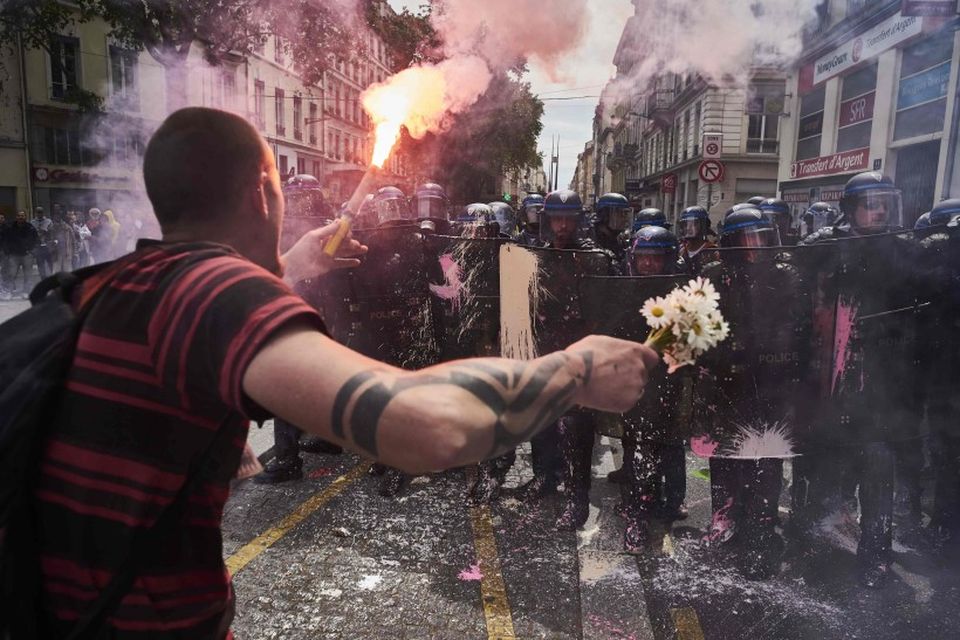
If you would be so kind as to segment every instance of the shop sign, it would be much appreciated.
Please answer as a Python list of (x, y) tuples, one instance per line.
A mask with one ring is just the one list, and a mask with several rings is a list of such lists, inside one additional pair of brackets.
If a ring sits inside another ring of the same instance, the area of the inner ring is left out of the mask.
[(828, 187), (821, 189), (820, 196), (820, 201), (831, 202), (839, 202), (843, 196), (843, 187)]
[(125, 183), (129, 181), (129, 176), (106, 175), (79, 170), (50, 169), (49, 167), (38, 166), (33, 168), (33, 177), (37, 182), (62, 183)]
[(904, 16), (921, 16), (948, 17), (954, 15), (957, 11), (957, 4), (956, 0), (902, 0), (901, 14)]
[(941, 98), (946, 96), (950, 72), (950, 60), (939, 65), (901, 80), (899, 84), (899, 91), (897, 103), (897, 111), (903, 110), (927, 102)]
[(678, 178), (676, 174), (670, 173), (671, 174), (666, 174), (662, 177), (661, 188), (662, 193), (667, 194), (674, 194), (676, 191), (678, 182)]
[(863, 170), (869, 165), (869, 147), (857, 149), (826, 156), (794, 162), (791, 166), (791, 179), (798, 179)]
[(854, 98), (841, 103), (839, 115), (839, 127), (843, 127), (871, 120), (874, 112), (875, 92), (874, 92)]
[(793, 191), (785, 191), (782, 195), (782, 200), (789, 204), (805, 204), (809, 202), (809, 190), (803, 189), (805, 190)]
[(922, 20), (918, 17), (904, 16), (899, 12), (886, 20), (857, 36), (815, 61), (813, 83), (818, 84), (845, 71), (862, 61), (870, 59), (906, 40), (920, 33), (922, 28)]

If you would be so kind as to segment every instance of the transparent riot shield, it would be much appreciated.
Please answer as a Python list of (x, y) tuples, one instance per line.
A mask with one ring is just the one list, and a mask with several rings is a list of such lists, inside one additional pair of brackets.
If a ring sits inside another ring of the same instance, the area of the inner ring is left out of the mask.
[(328, 328), (336, 340), (368, 356), (405, 368), (419, 368), (438, 362), (440, 357), (439, 320), (436, 316), (430, 285), (439, 279), (439, 271), (416, 225), (404, 225), (355, 232), (354, 237), (370, 249), (357, 269), (330, 274), (323, 288), (323, 311)]
[(500, 280), (499, 249), (509, 240), (493, 238), (468, 238), (445, 236), (430, 236), (425, 239), (425, 254), (432, 263), (432, 272), (441, 275), (429, 284), (433, 308), (441, 321), (440, 343), (442, 360), (448, 360), (470, 357), (500, 356)]

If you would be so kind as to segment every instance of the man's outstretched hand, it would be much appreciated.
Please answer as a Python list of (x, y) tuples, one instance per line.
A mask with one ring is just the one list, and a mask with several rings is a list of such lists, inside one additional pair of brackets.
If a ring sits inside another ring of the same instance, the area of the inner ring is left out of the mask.
[(564, 350), (569, 354), (578, 356), (584, 360), (584, 379), (577, 398), (577, 404), (598, 410), (619, 413), (631, 409), (642, 395), (650, 373), (660, 363), (660, 357), (655, 351), (639, 343), (604, 336), (590, 335)]
[(303, 280), (320, 277), (334, 270), (359, 266), (360, 262), (359, 258), (367, 252), (368, 248), (349, 236), (342, 242), (335, 256), (329, 256), (323, 250), (325, 242), (335, 234), (340, 223), (336, 221), (328, 225), (312, 230), (300, 238), (295, 245), (282, 256), (282, 262), (284, 266), (284, 280), (291, 285)]

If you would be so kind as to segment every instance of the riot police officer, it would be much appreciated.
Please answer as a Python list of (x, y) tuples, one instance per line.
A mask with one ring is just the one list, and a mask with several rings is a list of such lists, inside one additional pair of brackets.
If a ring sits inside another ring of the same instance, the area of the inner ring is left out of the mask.
[(837, 222), (838, 215), (835, 208), (825, 202), (813, 202), (807, 209), (801, 218), (801, 229), (800, 234), (801, 238), (805, 238), (825, 227), (833, 227)]
[(370, 203), (375, 216), (377, 227), (383, 227), (407, 224), (416, 220), (410, 208), (405, 195), (398, 187), (386, 186), (378, 190)]
[[(624, 415), (623, 426), (624, 467), (622, 471), (627, 488), (623, 511), (626, 521), (624, 547), (629, 552), (641, 552), (647, 541), (649, 519), (661, 517), (668, 520), (685, 519), (688, 514), (684, 503), (686, 488), (684, 437), (679, 424), (681, 397), (686, 378), (686, 370), (669, 376), (662, 368), (651, 374), (651, 393), (644, 396), (635, 408)], [(643, 278), (676, 274), (678, 270), (678, 241), (671, 232), (661, 227), (648, 226), (638, 232), (630, 251), (628, 268), (630, 275)], [(674, 286), (672, 282), (666, 282), (667, 289)]]
[(519, 212), (520, 224), (520, 231), (517, 237), (517, 242), (522, 245), (531, 246), (541, 246), (540, 231), (541, 221), (541, 217), (544, 207), (545, 198), (539, 194), (530, 194), (523, 199)]
[(437, 233), (445, 234), (449, 232), (449, 220), (448, 216), (449, 202), (445, 191), (441, 185), (431, 182), (427, 182), (417, 187), (410, 199), (409, 205), (412, 219), (419, 220), (422, 230)]
[(513, 238), (517, 232), (517, 219), (512, 207), (505, 202), (499, 201), (488, 203), (492, 211), (495, 220), (499, 228), (499, 236), (507, 238)]
[(657, 208), (644, 208), (637, 213), (634, 219), (632, 230), (633, 234), (645, 227), (650, 225), (657, 226), (669, 229), (670, 226), (663, 211)]
[(760, 202), (758, 207), (763, 213), (769, 217), (771, 221), (778, 229), (780, 240), (784, 246), (793, 246), (797, 244), (798, 239), (792, 228), (792, 215), (788, 204), (781, 199), (775, 198), (768, 198)]
[[(701, 360), (711, 375), (699, 392), (712, 412), (705, 416), (711, 436), (720, 448), (710, 460), (711, 496), (714, 516), (708, 538), (733, 555), (744, 575), (758, 579), (777, 573), (784, 544), (775, 528), (779, 522), (778, 507), (784, 458), (794, 454), (789, 444), (798, 419), (796, 408), (802, 396), (801, 382), (808, 359), (806, 330), (810, 325), (809, 300), (797, 268), (782, 260), (775, 248), (780, 246), (777, 227), (756, 207), (741, 207), (726, 214), (720, 236), (721, 260), (704, 267), (703, 273), (719, 290), (721, 310), (733, 329), (730, 338)], [(771, 438), (779, 433), (782, 447), (751, 454), (743, 446), (752, 438)]]
[(763, 203), (763, 201), (767, 199), (765, 196), (760, 195), (756, 195), (749, 198), (745, 203), (753, 206), (758, 207)]
[(608, 193), (603, 195), (597, 200), (594, 221), (594, 230), (597, 243), (600, 247), (614, 253), (618, 261), (623, 261), (626, 251), (620, 240), (621, 235), (627, 228), (629, 221), (630, 208), (628, 199), (619, 193)]
[(850, 333), (844, 350), (832, 354), (833, 378), (825, 423), (833, 422), (834, 440), (818, 458), (816, 471), (810, 474), (813, 497), (808, 506), (819, 510), (829, 503), (842, 469), (851, 469), (858, 484), (861, 531), (857, 552), (857, 569), (860, 582), (866, 587), (881, 587), (890, 574), (893, 519), (894, 473), (897, 464), (915, 458), (921, 444), (919, 398), (912, 367), (916, 348), (916, 315), (912, 310), (919, 287), (911, 271), (917, 260), (917, 247), (912, 237), (887, 233), (902, 228), (900, 193), (889, 178), (875, 171), (855, 175), (846, 183), (841, 201), (841, 213), (833, 225), (822, 228), (802, 240), (801, 245), (814, 246), (829, 240), (851, 240), (826, 244), (815, 254), (822, 287), (816, 297), (843, 311)]
[(710, 217), (706, 209), (700, 206), (693, 206), (684, 209), (680, 216), (678, 225), (682, 243), (679, 257), (691, 275), (699, 275), (703, 266), (718, 259), (718, 254), (713, 250), (718, 246), (708, 238), (713, 234)]

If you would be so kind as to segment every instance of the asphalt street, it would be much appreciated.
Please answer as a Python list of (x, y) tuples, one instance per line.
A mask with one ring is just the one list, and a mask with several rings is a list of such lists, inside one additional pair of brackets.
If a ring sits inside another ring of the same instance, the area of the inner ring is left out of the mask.
[[(955, 560), (916, 550), (898, 538), (893, 581), (884, 591), (870, 591), (857, 586), (853, 576), (853, 554), (859, 529), (853, 516), (841, 510), (822, 522), (813, 543), (789, 548), (779, 577), (763, 581), (746, 580), (701, 539), (711, 516), (705, 460), (688, 457), (688, 503), (692, 517), (669, 528), (661, 527), (648, 552), (637, 556), (622, 552), (623, 521), (614, 514), (620, 491), (604, 478), (619, 462), (619, 441), (601, 439), (596, 446), (590, 522), (577, 534), (554, 531), (553, 523), (560, 510), (560, 500), (551, 497), (536, 507), (522, 503), (509, 491), (530, 477), (528, 455), (520, 454), (503, 497), (489, 508), (469, 509), (462, 503), (471, 471), (457, 471), (414, 479), (398, 498), (384, 498), (377, 494), (377, 478), (367, 475), (367, 464), (352, 456), (304, 455), (306, 479), (277, 486), (261, 486), (245, 480), (236, 484), (224, 518), (224, 554), (234, 576), (239, 609), (234, 628), (237, 638), (330, 638), (479, 639), (483, 638), (630, 639), (854, 639), (955, 638), (960, 615), (960, 567)], [(265, 446), (264, 431), (251, 430), (260, 450)], [(780, 510), (786, 515), (786, 482)]]

